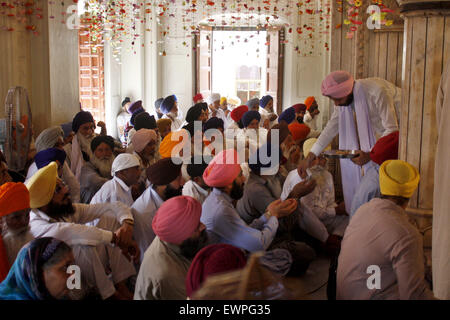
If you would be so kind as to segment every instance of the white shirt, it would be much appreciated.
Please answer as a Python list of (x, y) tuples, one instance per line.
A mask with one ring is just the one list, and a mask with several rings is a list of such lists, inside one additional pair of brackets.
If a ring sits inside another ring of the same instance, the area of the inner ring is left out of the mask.
[(308, 138), (316, 138), (320, 135), (321, 131), (317, 129), (317, 116), (316, 116), (313, 118), (308, 110), (307, 110), (303, 119), (304, 123), (305, 124), (310, 128), (310, 132), (307, 137)]
[[(131, 114), (127, 113), (129, 112), (122, 111), (117, 117), (117, 128), (119, 137), (121, 142), (124, 143), (125, 141), (124, 131), (129, 123), (131, 119)], [(122, 134), (121, 131), (121, 127), (122, 129)]]
[(271, 128), (277, 123), (276, 119), (272, 121), (270, 121), (270, 117), (275, 113), (272, 113), (261, 107), (259, 107), (259, 112), (261, 116), (261, 119), (260, 126), (263, 127), (265, 120), (269, 120), (269, 128)]
[(141, 254), (141, 263), (145, 252), (152, 242), (155, 237), (155, 234), (152, 227), (152, 222), (156, 212), (163, 203), (164, 202), (160, 197), (156, 191), (150, 186), (144, 192), (134, 203), (131, 207), (135, 218), (134, 232), (134, 236), (139, 246)]
[(100, 218), (105, 215), (109, 215), (114, 217), (122, 224), (125, 219), (134, 220), (131, 210), (121, 203), (117, 202), (113, 203), (106, 203), (89, 205), (85, 204), (74, 204), (75, 213), (72, 216), (64, 218), (61, 222), (47, 216), (44, 212), (37, 209), (30, 210), (30, 232), (35, 238), (44, 237), (53, 237), (65, 242), (70, 246), (77, 245), (81, 245), (96, 246), (100, 244), (107, 244), (111, 243), (112, 237), (112, 232), (92, 226), (84, 225)]
[[(397, 87), (393, 84), (383, 79), (377, 78), (355, 80), (364, 85), (367, 102), (369, 109), (369, 116), (372, 128), (377, 138), (387, 135), (398, 130), (398, 122), (399, 110), (401, 103), (401, 89)], [(333, 114), (314, 145), (311, 150), (315, 155), (319, 155), (331, 142), (334, 137), (339, 133), (339, 111), (335, 106)]]
[(117, 201), (121, 202), (130, 207), (133, 205), (134, 201), (131, 192), (131, 188), (126, 185), (120, 178), (114, 176), (112, 180), (110, 180), (103, 185), (99, 191), (95, 194), (90, 203), (92, 204), (103, 203), (117, 202)]
[[(327, 240), (329, 235), (326, 227), (319, 219), (307, 206), (301, 205), (301, 210), (302, 214), (300, 220), (300, 226), (309, 234), (315, 238), (323, 242)], [(293, 189), (297, 184), (304, 180), (299, 176), (297, 169), (293, 169), (288, 175), (283, 186), (283, 190), (281, 196), (281, 200), (286, 200)]]
[(182, 195), (186, 196), (190, 196), (194, 198), (200, 202), (202, 205), (206, 198), (209, 194), (209, 191), (204, 189), (197, 184), (197, 183), (192, 180), (190, 180), (184, 184), (182, 191)]

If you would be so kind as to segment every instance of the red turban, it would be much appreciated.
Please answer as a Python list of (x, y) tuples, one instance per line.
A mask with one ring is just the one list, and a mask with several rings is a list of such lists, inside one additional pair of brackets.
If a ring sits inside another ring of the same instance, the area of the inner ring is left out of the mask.
[(288, 127), (295, 141), (301, 140), (301, 141), (305, 140), (310, 132), (310, 128), (307, 125), (294, 122), (288, 126)]
[(30, 197), (29, 192), (26, 186), (22, 183), (17, 183), (9, 182), (0, 186), (0, 217), (8, 215), (8, 214), (30, 208)]
[(231, 111), (230, 116), (235, 122), (238, 122), (242, 117), (249, 109), (248, 110), (248, 106), (244, 105), (240, 105), (242, 106), (237, 107)]
[(392, 133), (379, 139), (371, 150), (370, 155), (371, 160), (379, 165), (388, 160), (394, 160), (398, 159), (399, 132), (400, 131), (396, 131)]
[(296, 104), (292, 106), (295, 110), (296, 113), (306, 112), (307, 108), (308, 107), (304, 104), (300, 103), (301, 104)]
[(311, 96), (309, 97), (307, 97), (304, 102), (305, 106), (306, 105), (307, 109), (308, 111), (314, 102), (315, 100), (315, 97)]
[(337, 99), (343, 98), (349, 95), (353, 91), (354, 79), (350, 73), (346, 71), (334, 71), (327, 76), (323, 81), (321, 87), (321, 91), (324, 96), (326, 96)]
[(169, 243), (178, 245), (192, 236), (194, 232), (199, 226), (202, 207), (199, 201), (189, 196), (177, 196), (165, 201), (157, 211), (152, 222), (152, 228), (156, 235), (162, 240)]
[(189, 298), (195, 291), (199, 289), (208, 276), (244, 268), (246, 264), (246, 256), (242, 250), (229, 244), (212, 244), (200, 250), (196, 255), (192, 262), (186, 277), (186, 293)]
[(241, 171), (241, 167), (238, 160), (238, 155), (235, 149), (229, 149), (228, 150), (224, 150), (215, 156), (206, 169), (203, 174), (203, 178), (206, 184), (211, 187), (224, 187), (230, 185), (238, 176)]
[(202, 94), (200, 93), (199, 93), (193, 97), (193, 101), (195, 104), (204, 99)]

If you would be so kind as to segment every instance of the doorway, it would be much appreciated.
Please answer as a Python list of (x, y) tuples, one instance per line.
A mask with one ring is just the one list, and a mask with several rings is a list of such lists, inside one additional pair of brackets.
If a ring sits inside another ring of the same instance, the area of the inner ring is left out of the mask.
[(196, 72), (195, 93), (202, 93), (205, 97), (209, 96), (213, 91), (229, 98), (238, 98), (242, 104), (253, 98), (260, 98), (265, 95), (271, 95), (274, 99), (274, 109), (280, 114), (282, 109), (283, 63), (284, 42), (283, 44), (284, 29), (280, 28), (266, 29), (242, 28), (202, 27), (196, 38), (195, 53)]

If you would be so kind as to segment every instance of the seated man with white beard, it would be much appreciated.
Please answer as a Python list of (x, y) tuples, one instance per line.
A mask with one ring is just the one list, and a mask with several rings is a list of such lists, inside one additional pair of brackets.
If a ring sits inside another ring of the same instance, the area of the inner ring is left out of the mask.
[[(349, 222), (349, 217), (346, 211), (344, 201), (337, 205), (335, 199), (334, 183), (332, 174), (326, 170), (327, 159), (321, 156), (312, 162), (312, 166), (307, 170), (307, 174), (314, 179), (316, 183), (316, 187), (313, 192), (301, 199), (301, 204), (308, 207), (323, 223), (330, 234), (334, 234), (342, 237)], [(304, 142), (303, 149), (305, 157), (309, 154), (311, 148), (317, 140), (314, 137)], [(302, 179), (306, 178), (305, 175)]]
[(90, 112), (84, 111), (80, 111), (75, 116), (72, 122), (72, 128), (75, 135), (71, 143), (64, 146), (67, 156), (67, 162), (70, 168), (77, 179), (80, 180), (81, 170), (84, 164), (89, 160), (92, 155), (91, 147), (91, 143), (96, 134), (94, 133), (95, 127), (95, 122)]
[[(130, 209), (119, 202), (108, 204), (89, 205), (83, 204), (72, 204), (67, 187), (63, 183), (57, 176), (57, 164), (53, 162), (41, 169), (26, 183), (30, 196), (30, 231), (34, 237), (52, 237), (65, 242), (73, 249), (76, 264), (81, 268), (82, 280), (87, 283), (81, 287), (83, 292), (93, 287), (105, 299), (112, 297), (120, 299), (131, 299), (131, 294), (126, 285), (128, 278), (136, 274), (133, 263), (126, 259), (133, 255), (136, 261), (140, 252), (132, 239), (134, 220)], [(87, 223), (103, 218), (108, 216), (102, 229), (94, 226), (88, 226)]]
[(114, 144), (113, 138), (109, 136), (97, 136), (92, 140), (91, 145), (92, 156), (90, 157), (89, 161), (84, 164), (81, 170), (80, 182), (81, 192), (81, 203), (90, 203), (91, 199), (106, 182), (112, 179), (111, 172), (112, 164), (115, 158), (113, 154)]
[(116, 157), (113, 162), (111, 172), (113, 176), (113, 179), (106, 182), (94, 196), (91, 200), (90, 204), (115, 202), (119, 201), (130, 207), (139, 196), (133, 195), (133, 188), (138, 184), (141, 174), (140, 163), (136, 156), (125, 153), (124, 152)]

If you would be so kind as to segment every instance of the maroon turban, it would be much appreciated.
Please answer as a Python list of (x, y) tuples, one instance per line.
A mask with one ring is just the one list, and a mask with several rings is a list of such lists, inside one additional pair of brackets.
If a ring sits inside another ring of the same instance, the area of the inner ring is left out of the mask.
[(371, 150), (370, 155), (371, 160), (379, 165), (388, 160), (394, 160), (398, 159), (399, 132), (400, 131), (396, 131), (392, 133), (379, 139)]
[(228, 244), (213, 244), (204, 248), (198, 252), (192, 262), (187, 274), (186, 281), (186, 293), (189, 298), (195, 291), (199, 289), (208, 276), (215, 274), (232, 271), (244, 268), (247, 260), (243, 250)]

